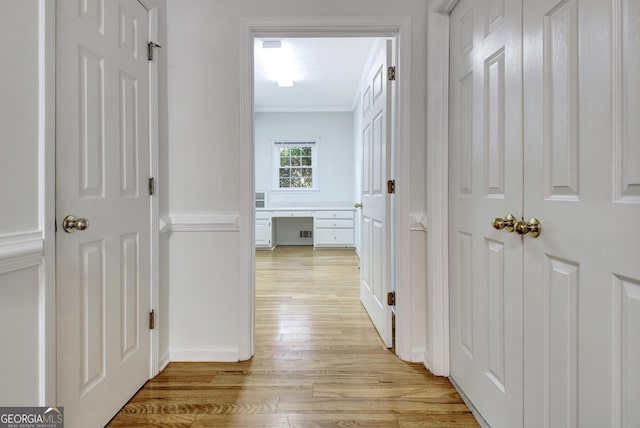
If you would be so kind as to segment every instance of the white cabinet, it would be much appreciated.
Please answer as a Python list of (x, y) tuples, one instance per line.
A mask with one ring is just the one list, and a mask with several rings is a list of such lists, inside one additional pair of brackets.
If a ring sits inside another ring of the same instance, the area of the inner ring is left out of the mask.
[(329, 211), (319, 210), (315, 212), (314, 220), (314, 247), (320, 248), (325, 247), (329, 248), (334, 247), (354, 247), (354, 221), (353, 210), (333, 210)]
[(256, 211), (255, 232), (255, 244), (257, 249), (271, 249), (275, 248), (274, 231), (274, 219), (279, 218), (291, 218), (310, 217), (314, 218), (313, 227), (313, 242), (314, 248), (354, 248), (354, 209), (293, 209), (273, 209), (269, 211), (260, 210)]
[(273, 237), (272, 222), (271, 213), (265, 212), (256, 212), (255, 237), (255, 242), (256, 248), (267, 249), (271, 249), (273, 246)]

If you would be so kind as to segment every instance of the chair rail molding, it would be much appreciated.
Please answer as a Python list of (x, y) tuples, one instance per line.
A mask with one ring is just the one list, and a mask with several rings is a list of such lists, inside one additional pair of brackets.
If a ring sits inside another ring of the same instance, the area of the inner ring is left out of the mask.
[(0, 235), (0, 274), (3, 274), (23, 269), (41, 265), (44, 261), (44, 239), (41, 231), (31, 231), (5, 235)]
[(225, 213), (223, 214), (174, 214), (161, 216), (159, 225), (161, 233), (174, 232), (240, 232), (239, 219), (239, 214)]

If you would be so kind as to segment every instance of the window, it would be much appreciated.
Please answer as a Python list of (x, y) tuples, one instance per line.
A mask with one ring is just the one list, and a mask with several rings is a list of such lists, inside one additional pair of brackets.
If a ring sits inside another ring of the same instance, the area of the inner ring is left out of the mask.
[(316, 160), (316, 151), (315, 142), (275, 142), (276, 175), (275, 188), (278, 190), (310, 190), (315, 189), (317, 183), (315, 179)]

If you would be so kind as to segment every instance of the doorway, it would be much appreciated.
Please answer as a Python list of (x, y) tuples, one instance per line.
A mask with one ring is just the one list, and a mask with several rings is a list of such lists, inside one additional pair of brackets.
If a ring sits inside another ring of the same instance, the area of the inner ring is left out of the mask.
[(354, 248), (360, 254), (362, 278), (361, 290), (362, 302), (387, 347), (392, 346), (391, 309), (386, 300), (386, 289), (394, 291), (388, 266), (393, 255), (388, 247), (391, 225), (386, 223), (392, 199), (386, 192), (384, 182), (390, 175), (391, 122), (393, 111), (393, 83), (382, 76), (391, 62), (393, 41), (380, 38), (281, 38), (271, 37), (254, 40), (254, 137), (256, 189), (261, 207), (256, 207), (256, 235), (259, 230), (266, 235), (255, 242), (259, 249), (271, 249), (283, 245), (310, 245), (319, 250)]
[[(246, 329), (253, 331), (255, 284), (255, 253), (255, 173), (254, 166), (255, 148), (253, 144), (255, 132), (254, 124), (253, 63), (253, 51), (256, 38), (277, 38), (283, 35), (289, 37), (395, 37), (398, 41), (398, 52), (401, 52), (403, 40), (408, 40), (404, 19), (397, 20), (381, 29), (380, 25), (375, 25), (367, 18), (353, 18), (351, 25), (342, 19), (319, 19), (304, 20), (304, 24), (296, 23), (295, 19), (284, 19), (280, 22), (266, 19), (247, 19), (243, 21), (245, 31), (242, 44), (249, 49), (241, 68), (247, 80), (245, 81), (243, 127), (245, 131), (245, 158), (248, 167), (243, 182), (243, 209), (248, 233), (244, 236), (245, 256), (252, 269), (247, 273), (249, 288), (245, 296), (249, 308)], [(403, 120), (404, 116), (398, 111), (397, 120), (392, 127), (397, 138), (392, 147), (391, 163), (394, 167), (393, 174), (401, 158), (406, 161), (403, 156), (398, 156), (398, 135), (408, 131), (408, 123)], [(409, 58), (400, 54), (397, 59), (409, 69)], [(396, 232), (394, 227), (391, 241), (407, 239)], [(248, 356), (252, 354), (253, 335), (246, 344)], [(411, 351), (397, 353), (400, 357), (407, 360), (411, 360)], [(395, 194), (396, 202), (394, 209), (403, 209), (399, 206), (400, 194)], [(401, 89), (398, 94), (398, 100), (402, 101), (407, 94)], [(403, 331), (401, 319), (397, 322), (399, 335)], [(402, 270), (394, 268), (390, 268), (391, 276)], [(406, 322), (410, 323), (410, 312), (406, 311)], [(410, 286), (406, 292), (406, 296), (410, 297)], [(399, 283), (394, 275), (393, 282)], [(411, 345), (407, 340), (406, 344), (409, 349)], [(392, 242), (395, 248), (397, 243)], [(388, 21), (394, 21), (392, 17)]]

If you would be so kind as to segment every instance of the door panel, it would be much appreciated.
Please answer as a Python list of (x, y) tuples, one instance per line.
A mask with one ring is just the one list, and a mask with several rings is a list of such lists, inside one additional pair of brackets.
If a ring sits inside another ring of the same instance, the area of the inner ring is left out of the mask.
[(640, 218), (640, 201), (634, 193), (640, 178), (640, 131), (638, 127), (640, 84), (640, 42), (637, 35), (640, 30), (640, 6), (633, 0), (544, 1), (524, 3), (524, 32), (525, 142), (526, 151), (524, 212), (526, 217), (538, 217), (544, 226), (540, 238), (525, 237), (525, 414), (526, 426), (632, 427), (640, 425), (637, 397), (640, 390), (640, 372), (637, 368), (640, 325), (637, 321), (637, 285), (640, 278), (640, 229), (628, 226)]
[[(104, 426), (148, 378), (150, 359), (150, 336), (147, 319), (150, 306), (150, 203), (144, 184), (149, 176), (149, 66), (145, 55), (148, 32), (148, 12), (135, 0), (105, 1), (83, 1), (57, 1), (56, 76), (56, 215), (59, 225), (56, 240), (57, 302), (58, 404), (65, 407), (65, 415), (69, 426)], [(69, 214), (89, 219), (88, 229), (66, 233), (61, 226), (64, 218)]]
[(491, 219), (511, 214), (519, 215), (522, 205), (522, 159), (521, 58), (521, 9), (515, 2), (463, 1), (454, 8), (450, 22), (450, 208), (450, 267), (451, 377), (461, 388), (492, 427), (514, 427), (522, 425), (522, 247), (520, 239), (491, 227)]
[(367, 84), (363, 92), (363, 104), (362, 139), (363, 146), (362, 189), (362, 205), (361, 300), (386, 346), (390, 348), (392, 344), (392, 309), (387, 305), (386, 294), (391, 291), (391, 271), (389, 257), (390, 234), (388, 222), (390, 218), (390, 198), (387, 194), (386, 183), (390, 170), (390, 159), (391, 134), (390, 117), (391, 88), (388, 83), (386, 73), (387, 67), (390, 62), (391, 42), (387, 41), (380, 44), (367, 77)]

